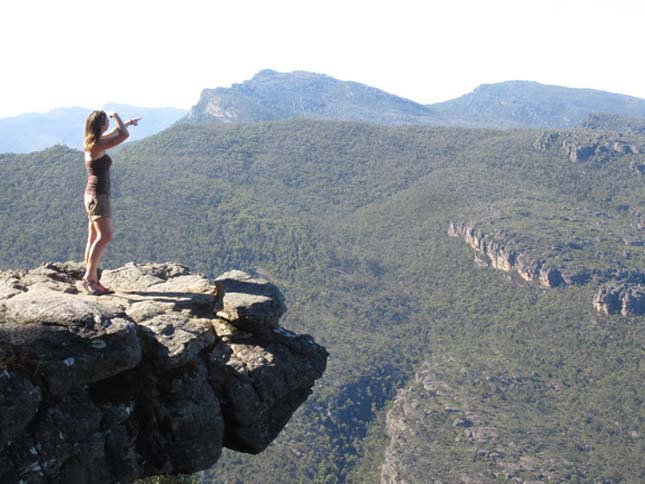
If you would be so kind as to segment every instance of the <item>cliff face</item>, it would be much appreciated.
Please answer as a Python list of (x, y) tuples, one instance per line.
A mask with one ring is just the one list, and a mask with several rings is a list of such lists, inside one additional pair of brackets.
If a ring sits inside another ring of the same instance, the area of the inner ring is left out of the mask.
[[(537, 281), (545, 287), (565, 286), (566, 282), (562, 272), (559, 268), (550, 267), (540, 260), (527, 254), (518, 252), (509, 241), (505, 241), (479, 231), (469, 224), (451, 222), (448, 231), (448, 235), (462, 239), (475, 250), (479, 257), (486, 263), (492, 267), (507, 272), (517, 272), (525, 281)], [(577, 280), (574, 275), (570, 282)]]
[(225, 446), (249, 454), (261, 452), (279, 433), (325, 370), (327, 352), (306, 335), (297, 335), (280, 327), (278, 321), (286, 309), (280, 291), (267, 281), (234, 270), (212, 281), (177, 264), (129, 265), (103, 273), (102, 282), (116, 291), (114, 295), (97, 297), (78, 293), (82, 267), (73, 263), (50, 263), (30, 271), (0, 272), (0, 482), (123, 483), (148, 475), (190, 473), (213, 466)]
[(460, 238), (475, 250), (478, 259), (491, 267), (508, 272), (516, 272), (523, 280), (539, 282), (544, 287), (552, 287), (583, 284), (592, 281), (600, 286), (592, 302), (597, 311), (607, 314), (619, 313), (625, 316), (645, 314), (645, 274), (638, 271), (630, 271), (614, 268), (603, 271), (580, 268), (575, 270), (550, 266), (540, 259), (516, 249), (512, 239), (506, 239), (500, 234), (487, 234), (475, 228), (471, 224), (450, 222), (448, 232), (449, 236)]

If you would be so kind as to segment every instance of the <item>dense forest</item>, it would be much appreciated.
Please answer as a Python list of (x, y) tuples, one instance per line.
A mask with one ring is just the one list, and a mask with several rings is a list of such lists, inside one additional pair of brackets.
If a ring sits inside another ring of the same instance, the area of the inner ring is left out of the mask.
[[(603, 140), (635, 149), (602, 151), (582, 161), (572, 161), (565, 142), (587, 144), (599, 137), (595, 130), (581, 129), (556, 132), (426, 127), (384, 127), (366, 123), (297, 120), (235, 125), (180, 125), (112, 152), (114, 237), (103, 262), (109, 268), (131, 261), (177, 261), (213, 277), (234, 267), (268, 278), (283, 290), (289, 310), (282, 322), (287, 328), (313, 335), (330, 353), (327, 372), (307, 402), (268, 450), (254, 457), (226, 451), (214, 469), (174, 482), (379, 482), (384, 458), (396, 459), (386, 427), (386, 415), (400, 407), (404, 388), (410, 399), (428, 403), (415, 389), (428, 371), (456, 390), (446, 398), (496, 424), (498, 442), (515, 442), (523, 455), (547, 455), (558, 461), (552, 478), (560, 481), (637, 482), (643, 473), (641, 463), (643, 316), (600, 315), (590, 303), (599, 283), (592, 278), (579, 284), (548, 288), (474, 262), (472, 248), (447, 234), (451, 221), (468, 222), (486, 232), (512, 236), (521, 251), (574, 269), (640, 271), (645, 265), (643, 176), (645, 138), (639, 133), (602, 132)], [(26, 155), (0, 155), (0, 269), (35, 266), (44, 260), (81, 260), (87, 228), (81, 200), (85, 177), (81, 152), (59, 146)], [(488, 465), (458, 442), (442, 419), (425, 418), (407, 443), (412, 457), (404, 466), (408, 476), (422, 475), (449, 482), (455, 468), (494, 481)], [(484, 381), (502, 377), (522, 383), (500, 393)], [(538, 480), (537, 472), (525, 467), (521, 478)], [(430, 442), (437, 442), (427, 453), (414, 454)]]

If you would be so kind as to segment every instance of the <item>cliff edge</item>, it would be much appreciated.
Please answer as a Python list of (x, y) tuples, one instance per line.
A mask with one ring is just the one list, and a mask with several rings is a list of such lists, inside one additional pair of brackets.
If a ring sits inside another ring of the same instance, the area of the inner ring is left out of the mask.
[(102, 283), (116, 291), (113, 295), (97, 297), (79, 293), (82, 265), (70, 262), (45, 264), (33, 270), (0, 272), (0, 482), (126, 483), (142, 477), (161, 474), (191, 473), (211, 467), (219, 457), (223, 446), (246, 453), (260, 453), (279, 433), (296, 409), (308, 398), (314, 383), (324, 372), (328, 353), (308, 335), (297, 335), (279, 326), (279, 319), (286, 309), (278, 287), (239, 271), (227, 272), (213, 281), (176, 263), (138, 265), (133, 263), (102, 273)]

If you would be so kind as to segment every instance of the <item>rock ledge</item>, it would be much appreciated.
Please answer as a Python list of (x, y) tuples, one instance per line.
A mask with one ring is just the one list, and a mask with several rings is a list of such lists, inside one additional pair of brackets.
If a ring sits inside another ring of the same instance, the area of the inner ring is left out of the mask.
[(298, 335), (280, 327), (277, 321), (286, 309), (281, 292), (271, 283), (234, 270), (213, 281), (178, 264), (130, 264), (102, 273), (102, 282), (116, 291), (112, 296), (88, 296), (80, 291), (81, 263), (47, 263), (35, 269), (0, 272), (0, 482), (125, 483), (150, 475), (191, 473), (211, 467), (220, 457), (222, 446), (249, 453), (260, 453), (276, 436), (311, 392), (313, 384), (325, 371), (327, 352), (308, 335)]

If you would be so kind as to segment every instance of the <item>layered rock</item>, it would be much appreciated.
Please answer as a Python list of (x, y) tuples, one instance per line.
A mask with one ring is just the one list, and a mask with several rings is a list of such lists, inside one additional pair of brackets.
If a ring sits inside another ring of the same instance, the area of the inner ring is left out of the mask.
[(307, 335), (297, 335), (279, 326), (279, 318), (286, 309), (280, 290), (268, 282), (235, 270), (215, 282), (178, 264), (132, 264), (102, 273), (102, 282), (116, 291), (114, 295), (95, 297), (80, 292), (81, 264), (51, 263), (30, 271), (0, 272), (0, 482), (126, 483), (148, 475), (190, 473), (213, 466), (225, 446), (244, 452), (259, 453), (276, 437), (298, 406), (304, 402), (325, 369), (327, 353)]
[[(556, 268), (548, 265), (539, 259), (517, 250), (514, 246), (512, 238), (505, 240), (500, 236), (487, 234), (475, 228), (471, 224), (450, 222), (447, 235), (460, 238), (476, 251), (476, 260), (482, 261), (488, 266), (508, 272), (515, 272), (525, 281), (536, 281), (545, 287), (553, 287), (584, 284), (591, 281), (601, 286), (593, 299), (593, 305), (599, 312), (607, 314), (619, 313), (625, 316), (645, 314), (645, 273), (638, 271), (628, 271), (621, 269), (611, 268), (604, 270), (590, 270), (578, 267)], [(641, 238), (624, 242), (635, 246), (642, 243)]]
[(479, 258), (492, 267), (507, 272), (517, 272), (525, 281), (536, 281), (546, 287), (553, 287), (566, 285), (565, 275), (561, 269), (548, 266), (541, 260), (524, 253), (518, 252), (511, 242), (502, 240), (481, 231), (466, 223), (450, 222), (448, 232), (449, 236), (460, 238), (476, 251)]

